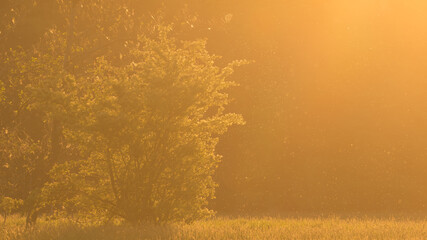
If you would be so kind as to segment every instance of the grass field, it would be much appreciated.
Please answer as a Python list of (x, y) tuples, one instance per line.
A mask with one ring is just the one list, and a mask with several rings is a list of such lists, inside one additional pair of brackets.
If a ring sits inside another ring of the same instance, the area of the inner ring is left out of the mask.
[(196, 222), (189, 225), (179, 224), (163, 226), (154, 226), (146, 225), (138, 226), (125, 225), (81, 226), (64, 220), (48, 221), (41, 220), (36, 227), (30, 230), (24, 230), (24, 218), (13, 217), (6, 225), (0, 225), (0, 239), (4, 240), (27, 239), (50, 239), (66, 240), (101, 239), (105, 240), (116, 239), (122, 240), (143, 239), (293, 239), (388, 239), (427, 239), (427, 220), (416, 220), (368, 218), (338, 218), (334, 217), (320, 218), (222, 218)]

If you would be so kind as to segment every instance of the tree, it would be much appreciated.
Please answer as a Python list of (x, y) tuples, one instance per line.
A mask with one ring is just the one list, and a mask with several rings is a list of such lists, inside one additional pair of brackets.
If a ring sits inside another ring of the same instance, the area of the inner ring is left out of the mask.
[(85, 85), (85, 93), (80, 97), (79, 107), (83, 117), (79, 131), (69, 133), (83, 146), (81, 160), (68, 162), (58, 165), (53, 171), (54, 180), (46, 189), (72, 211), (80, 210), (94, 212), (105, 217), (119, 216), (131, 222), (162, 222), (180, 220), (190, 221), (213, 213), (206, 208), (208, 199), (214, 196), (215, 182), (211, 179), (221, 157), (214, 151), (219, 137), (229, 126), (243, 123), (242, 116), (232, 113), (225, 113), (224, 107), (228, 104), (229, 100), (226, 90), (236, 84), (226, 79), (232, 72), (233, 66), (242, 65), (243, 61), (236, 61), (223, 68), (216, 66), (215, 61), (218, 57), (208, 54), (205, 48), (205, 41), (199, 41), (178, 43), (176, 39), (170, 37), (166, 28), (157, 26), (157, 38), (139, 37), (139, 47), (133, 49), (131, 57), (133, 61), (125, 66), (116, 67), (102, 57), (98, 59), (93, 69), (87, 72), (86, 77), (77, 80)]
[(48, 174), (55, 163), (65, 160), (65, 156), (59, 150), (64, 143), (61, 131), (56, 126), (56, 121), (66, 122), (68, 118), (70, 98), (73, 91), (73, 79), (63, 71), (62, 62), (62, 57), (58, 57), (48, 53), (42, 54), (30, 54), (21, 49), (8, 51), (3, 60), (0, 82), (4, 88), (3, 99), (0, 103), (0, 140), (1, 144), (0, 153), (0, 190), (2, 196), (23, 199), (24, 203), (24, 208), (30, 224), (35, 220), (43, 204), (38, 201), (42, 187), (48, 180)]
[[(214, 151), (218, 136), (230, 125), (242, 122), (240, 115), (224, 114), (224, 108), (228, 101), (225, 90), (233, 84), (225, 80), (233, 66), (241, 64), (237, 62), (223, 69), (216, 67), (214, 61), (217, 57), (207, 54), (203, 41), (179, 44), (162, 30), (160, 35), (146, 19), (146, 6), (157, 8), (156, 0), (147, 4), (129, 0), (92, 1), (80, 0), (58, 1), (53, 0), (45, 1), (35, 0), (18, 2), (6, 1), (1, 11), (2, 28), (0, 32), (2, 66), (0, 72), (0, 195), (23, 199), (28, 221), (33, 222), (37, 219), (38, 213), (49, 204), (66, 207), (68, 213), (98, 211), (96, 215), (122, 216), (131, 221), (166, 221), (174, 219), (190, 220), (205, 212), (206, 199), (213, 196), (214, 184), (211, 177), (220, 158)], [(122, 160), (127, 158), (129, 163), (140, 163), (134, 168), (124, 167)], [(89, 189), (98, 185), (102, 187), (93, 192)], [(137, 205), (144, 209), (133, 211)], [(178, 159), (171, 168), (172, 159)], [(208, 99), (201, 101), (202, 95)], [(53, 197), (48, 203), (47, 197)], [(142, 32), (145, 37), (138, 37)], [(197, 170), (199, 175), (192, 175)]]

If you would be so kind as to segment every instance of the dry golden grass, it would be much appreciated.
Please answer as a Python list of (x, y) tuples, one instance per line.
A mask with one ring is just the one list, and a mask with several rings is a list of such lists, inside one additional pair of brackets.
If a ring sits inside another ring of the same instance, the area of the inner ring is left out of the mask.
[(97, 226), (91, 225), (83, 226), (63, 220), (49, 221), (41, 220), (36, 228), (25, 231), (23, 218), (14, 217), (5, 225), (0, 227), (0, 239), (8, 240), (59, 239), (57, 240), (110, 239), (128, 240), (137, 239), (293, 239), (375, 239), (427, 239), (427, 220), (379, 219), (350, 218), (342, 219), (334, 217), (322, 218), (285, 218), (281, 219), (271, 218), (219, 218), (203, 221), (199, 221), (189, 225), (178, 224), (163, 226), (144, 225), (140, 226), (123, 225), (111, 225)]

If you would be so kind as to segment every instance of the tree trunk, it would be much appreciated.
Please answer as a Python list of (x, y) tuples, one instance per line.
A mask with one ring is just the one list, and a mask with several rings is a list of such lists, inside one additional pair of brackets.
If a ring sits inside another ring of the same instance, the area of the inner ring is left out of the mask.
[(61, 145), (62, 129), (62, 125), (60, 120), (56, 117), (52, 120), (51, 139), (51, 155), (49, 161), (48, 169), (50, 169), (56, 162), (57, 164), (61, 151)]
[(26, 221), (26, 228), (36, 225), (37, 219), (38, 219), (39, 211), (37, 210), (33, 211), (31, 211), (27, 214)]
[(70, 67), (70, 62), (71, 56), (70, 58), (71, 53), (73, 40), (74, 36), (74, 25), (75, 11), (75, 7), (77, 3), (77, 0), (70, 0), (70, 9), (68, 19), (67, 35), (66, 42), (66, 48), (64, 56), (63, 66), (65, 70), (72, 70), (68, 68)]

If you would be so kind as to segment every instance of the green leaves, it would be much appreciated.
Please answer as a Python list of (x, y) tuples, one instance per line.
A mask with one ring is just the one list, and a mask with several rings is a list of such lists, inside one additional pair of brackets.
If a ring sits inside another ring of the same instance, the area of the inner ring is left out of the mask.
[(0, 86), (0, 194), (24, 199), (28, 216), (53, 207), (69, 216), (81, 215), (99, 220), (120, 217), (132, 222), (150, 221), (155, 222), (178, 221), (190, 221), (212, 213), (206, 208), (207, 200), (214, 195), (215, 184), (212, 177), (220, 158), (214, 150), (219, 138), (230, 126), (245, 123), (240, 115), (226, 112), (226, 106), (229, 102), (228, 89), (236, 84), (228, 79), (234, 67), (244, 62), (235, 62), (223, 68), (216, 65), (217, 56), (208, 53), (205, 40), (181, 42), (171, 37), (172, 27), (168, 25), (153, 24), (141, 35), (141, 20), (120, 1), (84, 2), (72, 6), (67, 2), (59, 2), (55, 5), (65, 18), (56, 24), (49, 24), (49, 30), (40, 35), (40, 43), (8, 51), (1, 55), (4, 65), (1, 69)]
[[(206, 209), (207, 199), (213, 197), (215, 185), (212, 176), (220, 158), (215, 152), (217, 137), (225, 132), (229, 126), (244, 123), (240, 114), (225, 114), (224, 109), (228, 102), (227, 89), (234, 84), (225, 80), (233, 66), (222, 69), (214, 64), (216, 57), (209, 54), (205, 49), (205, 41), (180, 43), (160, 30), (156, 38), (141, 37), (138, 47), (130, 50), (132, 62), (125, 66), (117, 67), (104, 58), (99, 58), (92, 69), (88, 71), (84, 77), (77, 80), (80, 84), (86, 84), (78, 101), (78, 110), (85, 113), (84, 120), (76, 131), (86, 132), (85, 138), (90, 137), (92, 143), (83, 155), (87, 156), (79, 166), (60, 168), (67, 172), (75, 172), (71, 185), (78, 188), (74, 194), (82, 201), (92, 202), (97, 211), (107, 210), (110, 214), (122, 217), (131, 222), (148, 221), (160, 222), (164, 221), (191, 220), (211, 212)], [(85, 139), (80, 139), (83, 144)]]

